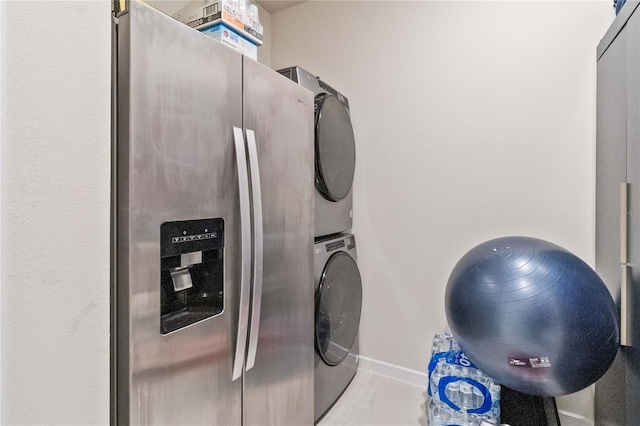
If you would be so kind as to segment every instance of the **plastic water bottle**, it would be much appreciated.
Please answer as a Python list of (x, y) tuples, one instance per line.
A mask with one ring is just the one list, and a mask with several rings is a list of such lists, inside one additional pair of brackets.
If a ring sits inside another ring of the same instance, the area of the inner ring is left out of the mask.
[(445, 358), (439, 358), (438, 362), (431, 375), (431, 379), (430, 383), (431, 389), (431, 395), (433, 399), (440, 401), (441, 399), (439, 395), (439, 383), (441, 378), (445, 376), (446, 372), (445, 367), (446, 369)]
[(451, 426), (455, 425), (459, 426), (463, 425), (464, 419), (464, 415), (463, 413), (458, 411), (450, 410), (449, 413), (450, 413), (447, 420), (447, 425), (451, 425)]
[(247, 16), (250, 22), (252, 21), (258, 23), (260, 23), (258, 7), (253, 3), (248, 1)]
[(239, 6), (238, 0), (227, 0), (229, 1), (225, 2), (228, 6), (230, 10), (229, 10), (233, 15), (238, 16)]
[(447, 423), (447, 414), (441, 405), (432, 398), (429, 403), (428, 412), (429, 426), (445, 426)]
[[(471, 385), (472, 391), (472, 408), (474, 409), (478, 408), (482, 406), (483, 400), (482, 390), (475, 385)], [(482, 374), (479, 370), (475, 369), (469, 368), (467, 377), (470, 379), (482, 384)]]
[(461, 381), (459, 386), (460, 402), (460, 409), (464, 410), (474, 409), (473, 398), (473, 390), (474, 386), (469, 383), (465, 381)]
[(476, 414), (471, 414), (470, 416), (471, 420), (471, 424), (474, 426), (480, 426), (482, 422), (482, 417)]
[(474, 386), (473, 389), (473, 409), (481, 407), (484, 403), (484, 396), (482, 390), (479, 388)]
[(450, 400), (449, 401), (459, 407), (460, 407), (460, 395), (459, 391), (460, 381), (454, 381), (448, 383), (445, 390), (446, 397)]
[(500, 389), (501, 389), (500, 385), (492, 381), (489, 384), (489, 392), (491, 396), (491, 403), (492, 401), (491, 410), (491, 417), (495, 419), (499, 424), (500, 420)]
[[(460, 381), (456, 380), (451, 382), (446, 385), (445, 393), (448, 399), (457, 406), (460, 407), (460, 395), (459, 393)], [(451, 376), (455, 376), (459, 377), (461, 374), (461, 368), (458, 366), (452, 365), (447, 373)]]
[(432, 341), (431, 352), (431, 356), (441, 352), (442, 341), (441, 340), (439, 341), (435, 339)]
[(432, 340), (431, 354), (432, 356), (442, 351), (442, 348), (443, 338), (441, 334), (436, 334)]
[(456, 339), (451, 338), (449, 341), (450, 344), (449, 349), (451, 351), (460, 351), (460, 348), (458, 344), (455, 340)]

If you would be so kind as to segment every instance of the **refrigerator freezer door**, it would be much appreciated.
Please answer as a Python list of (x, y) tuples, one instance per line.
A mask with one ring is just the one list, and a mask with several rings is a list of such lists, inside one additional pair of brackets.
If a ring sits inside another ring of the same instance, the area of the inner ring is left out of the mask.
[(255, 364), (245, 374), (244, 408), (244, 424), (281, 425), (313, 425), (313, 300), (313, 207), (314, 185), (313, 160), (313, 98), (311, 92), (255, 62), (245, 58), (243, 79), (244, 95), (244, 128), (254, 131), (259, 164), (262, 208), (263, 238), (263, 275), (259, 333), (255, 350)]
[[(116, 251), (116, 321), (117, 339), (115, 343), (117, 398), (115, 418), (119, 424), (233, 425), (241, 422), (242, 380), (232, 381), (232, 366), (237, 330), (241, 255), (238, 178), (232, 127), (242, 127), (242, 60), (240, 55), (170, 18), (135, 2), (130, 2), (130, 11), (119, 18), (117, 72), (116, 213), (115, 239)], [(160, 331), (161, 268), (160, 229), (164, 222), (200, 220), (207, 218), (224, 220), (223, 309), (221, 313), (163, 335)]]

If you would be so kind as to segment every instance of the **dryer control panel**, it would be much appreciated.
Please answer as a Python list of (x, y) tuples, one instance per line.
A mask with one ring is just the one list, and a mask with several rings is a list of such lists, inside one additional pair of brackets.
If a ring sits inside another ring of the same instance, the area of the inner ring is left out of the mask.
[(327, 253), (328, 252), (329, 252), (343, 248), (346, 246), (345, 241), (346, 240), (338, 240), (340, 241), (335, 241), (327, 244), (325, 245)]
[(335, 241), (325, 244), (326, 252), (329, 252), (345, 248), (345, 247), (349, 250), (355, 248), (355, 239), (352, 235), (343, 239)]

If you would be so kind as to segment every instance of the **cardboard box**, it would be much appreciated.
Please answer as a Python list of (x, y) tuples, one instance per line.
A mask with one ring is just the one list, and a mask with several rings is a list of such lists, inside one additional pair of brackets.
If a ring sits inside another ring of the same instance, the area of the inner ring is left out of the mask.
[(257, 45), (251, 41), (236, 32), (224, 24), (220, 23), (200, 30), (200, 31), (227, 46), (254, 60), (257, 60)]
[(222, 23), (258, 46), (263, 44), (263, 26), (253, 20), (244, 22), (241, 18), (239, 12), (235, 8), (237, 3), (230, 0), (195, 0), (188, 3), (180, 10), (172, 15), (172, 17), (196, 29), (201, 30), (210, 27), (215, 24)]

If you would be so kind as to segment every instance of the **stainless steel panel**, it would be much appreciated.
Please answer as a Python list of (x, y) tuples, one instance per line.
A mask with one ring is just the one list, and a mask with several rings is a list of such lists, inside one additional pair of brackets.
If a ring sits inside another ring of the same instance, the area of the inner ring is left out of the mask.
[(610, 426), (616, 425), (621, 426), (626, 426), (626, 416), (625, 411), (626, 407), (625, 396), (625, 353), (626, 347), (621, 347), (612, 365), (605, 375), (595, 384), (595, 425)]
[[(112, 177), (111, 212), (111, 331), (111, 378), (110, 425), (127, 424), (129, 417), (129, 344), (129, 285), (118, 285), (118, 283), (127, 283), (129, 274), (129, 261), (128, 234), (125, 229), (119, 232), (120, 220), (128, 220), (129, 184), (128, 186), (129, 158), (128, 144), (129, 136), (129, 63), (128, 59), (129, 45), (129, 16), (125, 15), (118, 24), (114, 22), (113, 31), (112, 83), (114, 92), (112, 102)], [(118, 145), (122, 145), (121, 151)]]
[(315, 391), (314, 417), (316, 421), (320, 420), (326, 413), (337, 401), (347, 388), (357, 373), (359, 362), (359, 336), (358, 336), (350, 352), (341, 363), (335, 366), (330, 366), (323, 362), (319, 355), (315, 355), (315, 383), (314, 385)]
[[(241, 57), (225, 47), (164, 15), (135, 2), (130, 2), (130, 13), (120, 16), (121, 35), (118, 62), (118, 114), (117, 215), (118, 371), (118, 393), (123, 410), (119, 410), (118, 419), (120, 424), (239, 424), (241, 420), (241, 381), (230, 381), (236, 326), (238, 294), (236, 286), (240, 276), (240, 225), (238, 213), (238, 180), (231, 127), (242, 125), (241, 92)], [(160, 226), (164, 221), (222, 217), (225, 223), (224, 313), (164, 336), (160, 334)]]
[(617, 37), (626, 24), (628, 20), (632, 15), (640, 4), (640, 1), (636, 0), (627, 0), (625, 4), (604, 36), (601, 40), (597, 47), (597, 55), (598, 61), (603, 55)]
[[(626, 139), (627, 135), (627, 70), (626, 66), (627, 44), (626, 34), (622, 32), (608, 48), (598, 63), (597, 88), (597, 118), (596, 205), (596, 270), (607, 286), (615, 301), (620, 302), (621, 262), (620, 217), (628, 213), (620, 210), (620, 184), (627, 181), (626, 167), (627, 161)], [(625, 425), (625, 348), (621, 348), (611, 368), (596, 384), (595, 411), (597, 425)], [(631, 250), (627, 255), (633, 255)]]
[(234, 127), (233, 129), (236, 158), (236, 164), (238, 172), (240, 216), (241, 254), (240, 298), (235, 352), (233, 365), (232, 380), (237, 380), (242, 376), (245, 358), (245, 353), (249, 320), (250, 304), (251, 270), (251, 219), (249, 189), (249, 180), (246, 159), (245, 143), (242, 128)]
[(353, 223), (353, 187), (346, 197), (336, 203), (325, 199), (316, 189), (315, 194), (315, 218), (314, 233), (315, 237), (321, 237), (341, 232), (350, 230)]
[(621, 252), (620, 231), (621, 216), (627, 213), (620, 210), (620, 184), (626, 181), (626, 107), (626, 70), (625, 66), (626, 42), (625, 38), (620, 38), (607, 52), (598, 63), (597, 147), (596, 177), (596, 270), (607, 286), (615, 300), (619, 301), (621, 276), (620, 267)]
[(261, 322), (254, 367), (245, 373), (245, 389), (243, 399), (244, 423), (248, 425), (309, 425), (313, 423), (313, 197), (314, 190), (313, 149), (313, 98), (310, 92), (271, 70), (245, 57), (244, 62), (244, 127), (255, 131), (260, 173), (264, 238), (264, 259)]
[(621, 300), (621, 309), (626, 309), (621, 318), (621, 332), (624, 327), (625, 334), (621, 334), (621, 342), (626, 346), (636, 346), (640, 340), (640, 328), (633, 325), (638, 323), (640, 311), (636, 308), (637, 304), (635, 297), (637, 283), (640, 283), (640, 230), (640, 13), (634, 13), (628, 21), (625, 31), (626, 51), (626, 113), (618, 112), (626, 115), (626, 170), (628, 186), (627, 191), (627, 208), (625, 216), (627, 220), (627, 262), (629, 266), (625, 289), (621, 289), (625, 304)]
[(253, 227), (254, 231), (253, 256), (252, 292), (251, 315), (251, 322), (247, 354), (246, 370), (250, 370), (255, 364), (257, 345), (259, 334), (261, 311), (263, 268), (263, 238), (264, 234), (263, 229), (261, 192), (261, 186), (258, 156), (254, 130), (246, 129), (248, 155), (251, 172), (251, 187), (253, 210)]
[[(314, 196), (315, 211), (314, 234), (316, 238), (322, 237), (341, 232), (351, 230), (353, 222), (353, 187), (347, 195), (338, 202), (330, 201), (326, 198), (316, 189)], [(318, 78), (309, 72), (299, 67), (291, 67), (291, 68), (280, 70), (286, 76), (311, 91), (315, 95), (328, 93), (326, 89), (321, 86)], [(338, 94), (339, 98), (345, 98), (342, 94)]]
[[(624, 361), (624, 381), (616, 383), (620, 386), (623, 382), (625, 391), (623, 401), (624, 401), (625, 425), (640, 425), (640, 400), (637, 396), (640, 383), (640, 353), (637, 347), (640, 337), (640, 306), (638, 298), (640, 279), (640, 121), (640, 13), (637, 9), (628, 20), (624, 32), (620, 34), (625, 36), (627, 47), (626, 64), (627, 76), (626, 80), (627, 104), (626, 116), (627, 120), (627, 179), (629, 183), (628, 192), (628, 260), (626, 284), (622, 291), (623, 299), (622, 306), (626, 308), (626, 314), (621, 318), (625, 327), (626, 347), (621, 349)], [(617, 395), (610, 394), (608, 400)], [(623, 9), (628, 7), (638, 5), (625, 5)]]
[(626, 407), (626, 420), (625, 425), (640, 425), (640, 399), (638, 396), (638, 389), (640, 389), (640, 351), (635, 347), (623, 347), (621, 349), (625, 359), (625, 372), (624, 383), (626, 390), (626, 396), (625, 401)]

